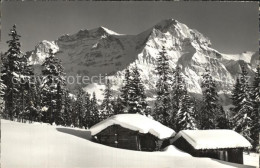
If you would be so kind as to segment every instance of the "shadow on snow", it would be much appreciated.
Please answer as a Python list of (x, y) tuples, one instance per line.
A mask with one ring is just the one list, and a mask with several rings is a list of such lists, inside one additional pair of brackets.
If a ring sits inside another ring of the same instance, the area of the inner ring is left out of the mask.
[(91, 134), (91, 132), (86, 130), (77, 130), (69, 128), (56, 128), (56, 130), (60, 132), (69, 134), (82, 138), (87, 140), (91, 140), (92, 139)]

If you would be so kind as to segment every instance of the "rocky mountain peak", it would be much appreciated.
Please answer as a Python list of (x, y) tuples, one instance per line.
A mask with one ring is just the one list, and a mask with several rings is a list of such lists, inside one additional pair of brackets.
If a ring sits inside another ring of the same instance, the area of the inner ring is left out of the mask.
[[(136, 63), (140, 70), (141, 76), (144, 82), (148, 97), (153, 98), (157, 77), (155, 72), (156, 60), (163, 46), (166, 48), (166, 52), (169, 58), (170, 67), (174, 69), (177, 64), (181, 65), (183, 77), (184, 77), (189, 91), (195, 94), (201, 94), (201, 88), (200, 86), (201, 76), (205, 71), (205, 66), (211, 69), (213, 78), (218, 82), (219, 90), (225, 93), (230, 90), (235, 80), (237, 72), (233, 72), (231, 67), (235, 65), (240, 67), (241, 63), (240, 59), (247, 64), (251, 68), (249, 55), (253, 56), (249, 51), (238, 56), (234, 55), (223, 54), (212, 48), (210, 40), (201, 33), (194, 29), (191, 29), (186, 25), (174, 19), (167, 19), (160, 22), (151, 28), (137, 35), (122, 35), (115, 32), (104, 27), (100, 27), (89, 30), (85, 29), (71, 35), (64, 35), (54, 42), (50, 42), (45, 40), (39, 43), (31, 53), (30, 61), (34, 64), (41, 64), (48, 54), (49, 48), (57, 51), (57, 55), (62, 61), (67, 75), (95, 76), (108, 74), (115, 84), (113, 88), (117, 93), (122, 84), (122, 79), (126, 68)], [(87, 91), (97, 91), (104, 86), (97, 84), (90, 84), (91, 88), (85, 85)]]
[(161, 31), (166, 30), (173, 26), (176, 26), (178, 22), (177, 20), (170, 18), (171, 19), (167, 19), (163, 20), (155, 25), (154, 28), (161, 30)]

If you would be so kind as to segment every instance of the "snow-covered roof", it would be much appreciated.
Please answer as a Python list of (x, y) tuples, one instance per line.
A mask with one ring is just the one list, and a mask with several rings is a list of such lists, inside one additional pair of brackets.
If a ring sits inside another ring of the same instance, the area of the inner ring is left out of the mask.
[(149, 133), (159, 138), (160, 139), (168, 138), (173, 136), (176, 134), (174, 130), (165, 126), (158, 122), (145, 116), (138, 114), (119, 114), (111, 117), (95, 125), (90, 128), (91, 134), (92, 136), (97, 134), (108, 127), (112, 125), (120, 125), (120, 126), (131, 130), (138, 131), (141, 133)]
[(173, 142), (174, 142), (181, 137), (182, 137), (191, 145), (196, 149), (210, 149), (231, 148), (240, 148), (249, 147), (251, 146), (250, 142), (241, 135), (236, 132), (232, 130), (221, 129), (218, 129), (214, 130), (185, 130), (181, 131), (174, 137)]

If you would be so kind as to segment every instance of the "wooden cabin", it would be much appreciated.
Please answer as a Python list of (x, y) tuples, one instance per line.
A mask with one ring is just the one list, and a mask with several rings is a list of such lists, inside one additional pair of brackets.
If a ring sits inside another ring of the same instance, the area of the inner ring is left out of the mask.
[(118, 148), (134, 150), (143, 151), (156, 151), (160, 150), (164, 148), (170, 144), (170, 139), (173, 139), (175, 132), (171, 129), (165, 126), (154, 120), (142, 115), (138, 114), (120, 114), (111, 117), (97, 124), (90, 128), (91, 134), (96, 142), (106, 145)]
[(230, 130), (184, 130), (179, 132), (173, 140), (173, 145), (181, 150), (186, 152), (196, 157), (207, 157), (221, 160), (236, 163), (243, 164), (243, 150), (246, 148), (251, 147), (251, 144), (242, 136), (234, 131)]

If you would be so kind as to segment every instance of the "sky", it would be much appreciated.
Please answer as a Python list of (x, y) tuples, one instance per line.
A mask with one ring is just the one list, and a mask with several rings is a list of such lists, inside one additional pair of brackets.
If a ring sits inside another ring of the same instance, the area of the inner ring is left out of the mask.
[(22, 51), (26, 51), (33, 50), (35, 45), (42, 40), (47, 40), (51, 41), (55, 40), (60, 36), (64, 34), (73, 34), (77, 32), (81, 29), (90, 29), (102, 26), (122, 34), (137, 34), (142, 32), (164, 19), (174, 18), (190, 27), (197, 30), (206, 36), (211, 40), (213, 48), (223, 53), (231, 54), (235, 54), (247, 51), (258, 51), (258, 2), (177, 2), (147, 2), (143, 1), (138, 2), (134, 1), (122, 2), (100, 2), (82, 1), (66, 2), (58, 1), (50, 2), (38, 1), (26, 1), (22, 2), (12, 1), (2, 1), (1, 28), (1, 37), (0, 50), (4, 52), (7, 48), (6, 42), (9, 38), (8, 33), (13, 24), (17, 24), (17, 32), (21, 35)]

